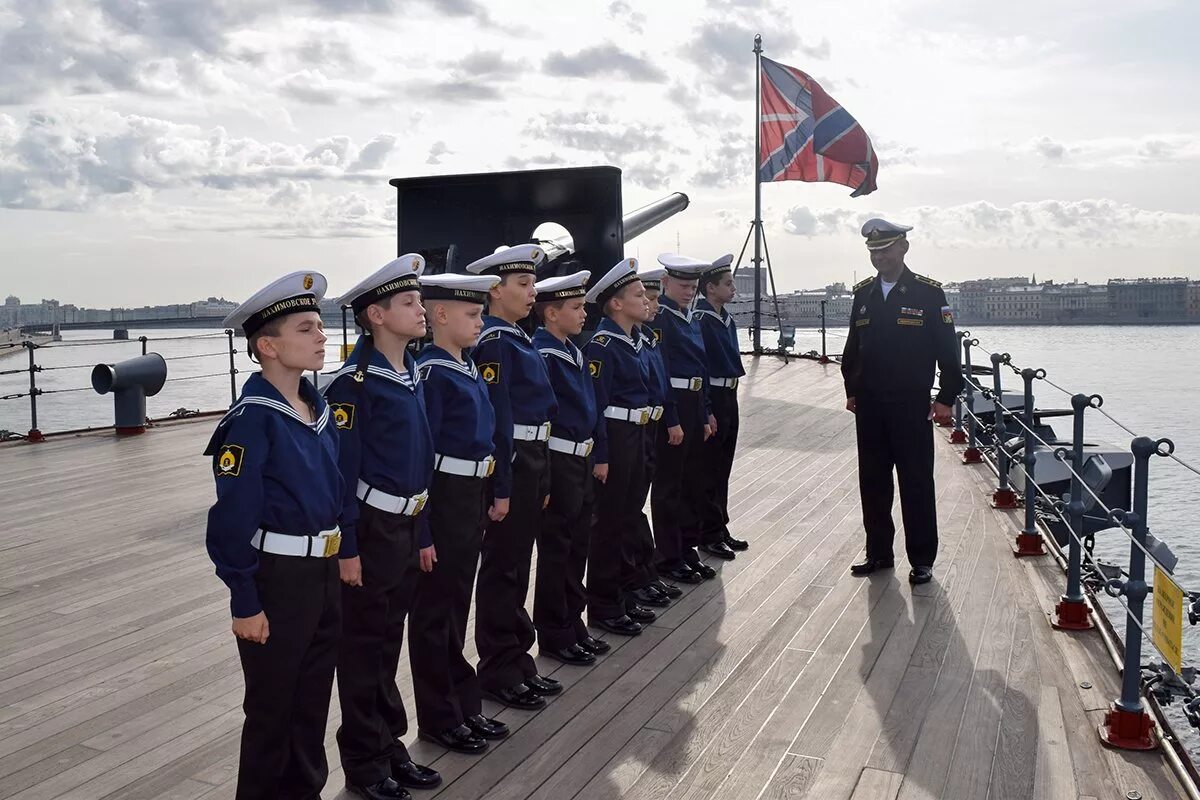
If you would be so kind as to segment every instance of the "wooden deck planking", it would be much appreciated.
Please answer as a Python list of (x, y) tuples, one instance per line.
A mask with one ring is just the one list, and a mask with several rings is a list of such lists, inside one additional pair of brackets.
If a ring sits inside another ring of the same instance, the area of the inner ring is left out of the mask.
[[(514, 734), (480, 759), (445, 753), (425, 742), (412, 743), (413, 756), (442, 770), (447, 786), (425, 798), (824, 798), (1114, 796), (1136, 787), (1147, 797), (1182, 796), (1160, 756), (1103, 751), (1093, 729), (1119, 682), (1096, 635), (1054, 633), (1044, 620), (1063, 584), (1060, 572), (1008, 554), (1016, 518), (987, 507), (986, 472), (961, 466), (939, 435), (938, 484), (942, 539), (935, 583), (913, 589), (897, 574), (853, 580), (844, 569), (862, 550), (852, 428), (835, 365), (765, 360), (750, 364), (741, 394), (742, 430), (731, 490), (732, 529), (754, 545), (734, 562), (718, 563), (721, 578), (692, 588), (641, 637), (622, 641), (592, 669), (542, 664), (569, 688), (536, 715), (487, 706), (512, 726)], [(212, 490), (207, 460), (199, 456), (213, 421), (168, 424), (132, 440), (96, 435), (0, 448), (0, 484), (14, 521), (0, 537), (0, 711), (0, 798), (232, 798), (242, 682), (228, 626), (227, 598), (203, 552), (203, 523)], [(325, 740), (333, 769), (325, 797), (343, 797), (333, 734), (337, 725), (336, 697)], [(411, 703), (406, 658), (399, 683)]]

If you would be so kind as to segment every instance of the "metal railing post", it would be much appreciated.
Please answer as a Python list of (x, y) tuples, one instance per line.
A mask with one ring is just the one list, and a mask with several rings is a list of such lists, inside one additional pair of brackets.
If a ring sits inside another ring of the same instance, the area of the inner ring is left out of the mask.
[[(1073, 414), (1073, 424), (1071, 462), (1073, 471), (1068, 505), (1069, 519), (1068, 563), (1066, 592), (1060, 599), (1052, 626), (1063, 630), (1086, 630), (1094, 627), (1082, 590), (1082, 545), (1084, 513), (1085, 509), (1081, 476), (1084, 465), (1084, 415), (1086, 410), (1093, 405), (1093, 397), (1097, 403), (1102, 402), (1098, 395), (1074, 394), (1071, 399)], [(1055, 451), (1055, 458), (1066, 460), (1066, 449), (1060, 448)]]
[(29, 391), (30, 403), (30, 428), (26, 436), (28, 442), (40, 442), (46, 438), (39, 428), (37, 413), (37, 396), (41, 393), (36, 384), (36, 372), (40, 370), (36, 363), (35, 352), (37, 345), (30, 340), (23, 343), (28, 352)]
[(147, 355), (147, 349), (148, 337), (143, 335), (138, 337), (141, 344), (141, 355)]
[(966, 379), (966, 398), (968, 445), (962, 456), (963, 464), (977, 464), (982, 462), (982, 454), (978, 447), (977, 432), (977, 423), (974, 413), (975, 381), (973, 371), (971, 355), (971, 348), (978, 345), (978, 340), (970, 337), (964, 337), (963, 341), (964, 355), (964, 372)]
[(821, 326), (821, 354), (818, 362), (822, 364), (827, 364), (831, 363), (831, 359), (827, 356), (826, 333), (826, 299), (822, 299), (820, 302)]
[(231, 398), (231, 406), (237, 402), (237, 393), (236, 376), (238, 371), (236, 367), (235, 356), (237, 351), (234, 347), (234, 331), (231, 329), (226, 329), (229, 352), (229, 367)]
[[(953, 428), (950, 438), (951, 444), (963, 444), (967, 442), (967, 437), (963, 427), (963, 393), (959, 392), (955, 399), (953, 419)], [(956, 335), (959, 340), (959, 354), (960, 358), (959, 367), (960, 373), (963, 377), (965, 387), (967, 382), (967, 376), (962, 361), (962, 353), (967, 346), (965, 340), (970, 335), (968, 331), (958, 331)]]
[(1020, 372), (1024, 383), (1024, 405), (1023, 409), (1024, 435), (1023, 453), (1025, 518), (1024, 526), (1016, 538), (1013, 555), (1020, 557), (1045, 555), (1045, 551), (1040, 533), (1036, 524), (1036, 508), (1037, 486), (1035, 481), (1036, 451), (1036, 441), (1033, 430), (1034, 418), (1034, 396), (1032, 386), (1034, 380), (1045, 376), (1044, 370), (1025, 368)]
[(1003, 404), (1002, 384), (1000, 366), (1010, 362), (1010, 357), (1007, 353), (1003, 354), (993, 353), (990, 358), (993, 372), (994, 437), (998, 483), (997, 488), (993, 493), (991, 502), (993, 507), (999, 509), (1015, 509), (1017, 505), (1016, 496), (1009, 483), (1008, 476), (1010, 459), (1004, 446), (1007, 435), (1005, 416), (1006, 409)]

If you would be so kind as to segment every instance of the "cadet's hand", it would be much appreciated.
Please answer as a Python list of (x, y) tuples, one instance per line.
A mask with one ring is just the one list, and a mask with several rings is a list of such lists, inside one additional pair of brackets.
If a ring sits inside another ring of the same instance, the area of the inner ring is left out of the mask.
[(427, 573), (432, 572), (434, 564), (437, 562), (437, 556), (434, 544), (419, 550), (420, 562), (420, 570)]
[(711, 430), (710, 435), (715, 435), (718, 430), (718, 426), (717, 421), (714, 415), (709, 414), (708, 419), (708, 426)]
[(668, 441), (670, 445), (675, 446), (682, 444), (684, 433), (681, 425), (676, 425), (668, 428)]
[(550, 501), (550, 496), (549, 494), (545, 496), (543, 503), (543, 510), (544, 510), (549, 507), (548, 506)]
[(951, 424), (953, 409), (949, 406), (935, 401), (931, 405), (929, 419), (934, 421), (941, 425)]
[(248, 618), (232, 618), (232, 631), (237, 638), (261, 644), (265, 644), (269, 636), (269, 625), (264, 611)]
[(605, 484), (608, 476), (609, 466), (606, 462), (605, 464), (594, 464), (593, 474), (596, 479)]
[(356, 557), (339, 559), (339, 573), (341, 581), (350, 586), (362, 586), (362, 570), (360, 557)]
[(488, 511), (488, 516), (491, 521), (497, 522), (501, 521), (506, 517), (509, 510), (510, 502), (510, 498), (495, 498), (492, 505)]
[(846, 410), (852, 413), (856, 413), (856, 398), (852, 397), (847, 398), (845, 406)]

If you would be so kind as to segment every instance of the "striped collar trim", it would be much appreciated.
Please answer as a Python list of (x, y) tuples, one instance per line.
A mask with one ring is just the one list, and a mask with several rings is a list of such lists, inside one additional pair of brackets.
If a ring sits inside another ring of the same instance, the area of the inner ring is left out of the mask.
[(431, 358), (420, 361), (417, 368), (424, 371), (435, 366), (440, 366), (463, 374), (469, 377), (473, 380), (478, 377), (478, 370), (475, 364), (469, 361), (465, 364), (460, 363), (452, 359), (434, 358)]
[(329, 422), (329, 410), (328, 405), (323, 405), (322, 410), (315, 423), (310, 423), (303, 419), (290, 404), (278, 401), (271, 398), (259, 396), (245, 396), (233, 405), (223, 417), (220, 424), (239, 413), (241, 408), (246, 405), (260, 405), (278, 412), (295, 420), (306, 427), (314, 430), (318, 435), (323, 432)]

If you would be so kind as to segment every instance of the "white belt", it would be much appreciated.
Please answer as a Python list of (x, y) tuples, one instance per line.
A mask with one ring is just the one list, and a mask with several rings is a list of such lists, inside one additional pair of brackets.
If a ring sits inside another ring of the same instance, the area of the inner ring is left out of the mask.
[(514, 424), (513, 429), (513, 436), (514, 440), (532, 441), (546, 441), (549, 437), (551, 425), (547, 422), (540, 425), (532, 425)]
[(714, 387), (734, 389), (738, 386), (739, 379), (735, 377), (733, 378), (709, 378), (709, 385)]
[(664, 412), (665, 407), (661, 405), (651, 407), (651, 420), (656, 421), (660, 420)]
[(604, 411), (604, 417), (620, 421), (630, 422), (639, 425), (645, 425), (650, 421), (652, 412), (652, 407), (646, 407), (630, 409), (614, 406), (608, 406)]
[(384, 512), (406, 516), (416, 516), (420, 513), (428, 499), (428, 490), (424, 491), (411, 497), (403, 497), (389, 494), (371, 486), (359, 479), (357, 485), (357, 494), (358, 499), (370, 506)]
[(670, 381), (671, 388), (693, 391), (699, 391), (703, 385), (703, 380), (701, 377), (685, 378), (676, 378), (672, 377)]
[(316, 536), (284, 534), (260, 529), (252, 536), (251, 545), (260, 551), (285, 556), (328, 558), (337, 554), (340, 548), (341, 532), (337, 528), (322, 532)]
[(495, 465), (495, 460), (493, 456), (489, 456), (480, 461), (475, 461), (438, 454), (435, 458), (434, 469), (439, 472), (466, 477), (484, 478), (492, 475)]
[(593, 440), (589, 438), (583, 442), (576, 442), (566, 439), (554, 436), (550, 436), (548, 440), (548, 448), (553, 451), (581, 457), (587, 457), (591, 453), (593, 446)]

